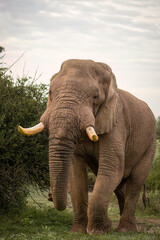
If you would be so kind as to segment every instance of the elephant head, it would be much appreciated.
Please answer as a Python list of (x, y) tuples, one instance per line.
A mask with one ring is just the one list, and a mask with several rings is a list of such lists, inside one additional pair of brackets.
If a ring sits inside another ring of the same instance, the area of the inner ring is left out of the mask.
[(113, 128), (116, 123), (118, 115), (118, 98), (117, 87), (115, 77), (108, 65), (88, 60), (68, 60), (63, 63), (59, 72), (52, 77), (50, 83), (50, 87), (47, 106), (47, 109), (41, 117), (39, 124), (31, 128), (25, 129), (19, 126), (19, 131), (24, 134), (31, 135), (39, 132), (46, 128), (49, 130), (49, 160), (50, 180), (54, 204), (58, 210), (63, 210), (66, 208), (67, 200), (67, 187), (70, 163), (72, 159), (75, 147), (82, 133), (86, 131), (89, 137), (93, 141), (97, 141), (98, 137), (97, 134), (103, 134), (108, 132)]

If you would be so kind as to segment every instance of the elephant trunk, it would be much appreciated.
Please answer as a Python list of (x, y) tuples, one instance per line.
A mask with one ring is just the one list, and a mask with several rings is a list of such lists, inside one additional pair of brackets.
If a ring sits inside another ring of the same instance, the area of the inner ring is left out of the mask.
[(69, 175), (70, 165), (73, 157), (74, 149), (77, 140), (80, 134), (79, 121), (77, 116), (72, 111), (68, 109), (64, 111), (64, 107), (63, 109), (58, 109), (52, 113), (51, 113), (49, 121), (49, 162), (50, 182), (52, 193), (52, 197), (54, 205), (57, 210), (62, 211), (66, 209), (67, 203), (67, 188)]
[(57, 210), (61, 211), (65, 210), (65, 209), (67, 205), (67, 188), (69, 173), (70, 163), (72, 159), (74, 150), (74, 144), (72, 141), (61, 139), (55, 139), (49, 141), (49, 163), (50, 179), (52, 194), (54, 205)]

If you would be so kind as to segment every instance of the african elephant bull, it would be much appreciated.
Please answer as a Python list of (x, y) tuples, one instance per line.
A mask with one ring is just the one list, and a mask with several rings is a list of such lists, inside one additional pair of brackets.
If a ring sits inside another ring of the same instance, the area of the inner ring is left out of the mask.
[[(114, 191), (118, 199), (121, 217), (117, 231), (136, 231), (135, 215), (136, 205), (141, 189), (146, 180), (152, 165), (155, 151), (155, 119), (147, 104), (125, 91), (118, 89), (115, 77), (110, 67), (103, 63), (96, 62), (89, 60), (68, 60), (63, 63), (59, 72), (53, 76), (50, 82), (50, 87), (47, 108), (42, 116), (38, 125), (32, 128), (26, 129), (19, 127), (20, 132), (27, 134), (34, 134), (41, 131), (45, 128), (49, 130), (49, 159), (50, 181), (54, 205), (60, 211), (65, 209), (67, 204), (67, 186), (69, 181), (69, 190), (72, 200), (74, 217), (73, 222), (72, 231), (81, 231), (93, 234), (100, 234), (108, 232), (111, 228), (111, 222), (107, 214), (108, 205)], [(88, 165), (97, 177), (92, 196), (88, 202), (86, 165)]]

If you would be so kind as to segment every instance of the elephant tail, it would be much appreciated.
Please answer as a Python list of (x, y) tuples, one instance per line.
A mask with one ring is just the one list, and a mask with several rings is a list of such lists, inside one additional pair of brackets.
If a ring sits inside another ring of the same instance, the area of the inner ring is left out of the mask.
[(146, 195), (146, 184), (143, 185), (143, 189), (142, 200), (145, 208), (146, 210), (146, 208), (149, 204), (149, 199)]

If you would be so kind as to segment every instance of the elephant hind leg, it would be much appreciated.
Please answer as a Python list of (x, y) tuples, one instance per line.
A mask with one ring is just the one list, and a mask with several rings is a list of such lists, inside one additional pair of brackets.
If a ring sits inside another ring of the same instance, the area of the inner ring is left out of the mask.
[(118, 225), (117, 231), (122, 232), (137, 231), (136, 224), (135, 213), (137, 201), (141, 190), (141, 187), (137, 188), (134, 188), (134, 183), (130, 183), (132, 182), (128, 180), (127, 182), (126, 189), (126, 194), (124, 204), (123, 211), (121, 215), (119, 226)]
[(135, 167), (132, 171), (131, 175), (130, 175), (126, 181), (126, 186), (125, 197), (124, 208), (121, 217), (119, 225), (117, 229), (117, 231), (124, 232), (133, 231), (137, 231), (135, 214), (137, 202), (142, 188), (145, 182), (150, 170), (152, 165), (153, 155), (154, 150), (153, 148), (149, 148)]

